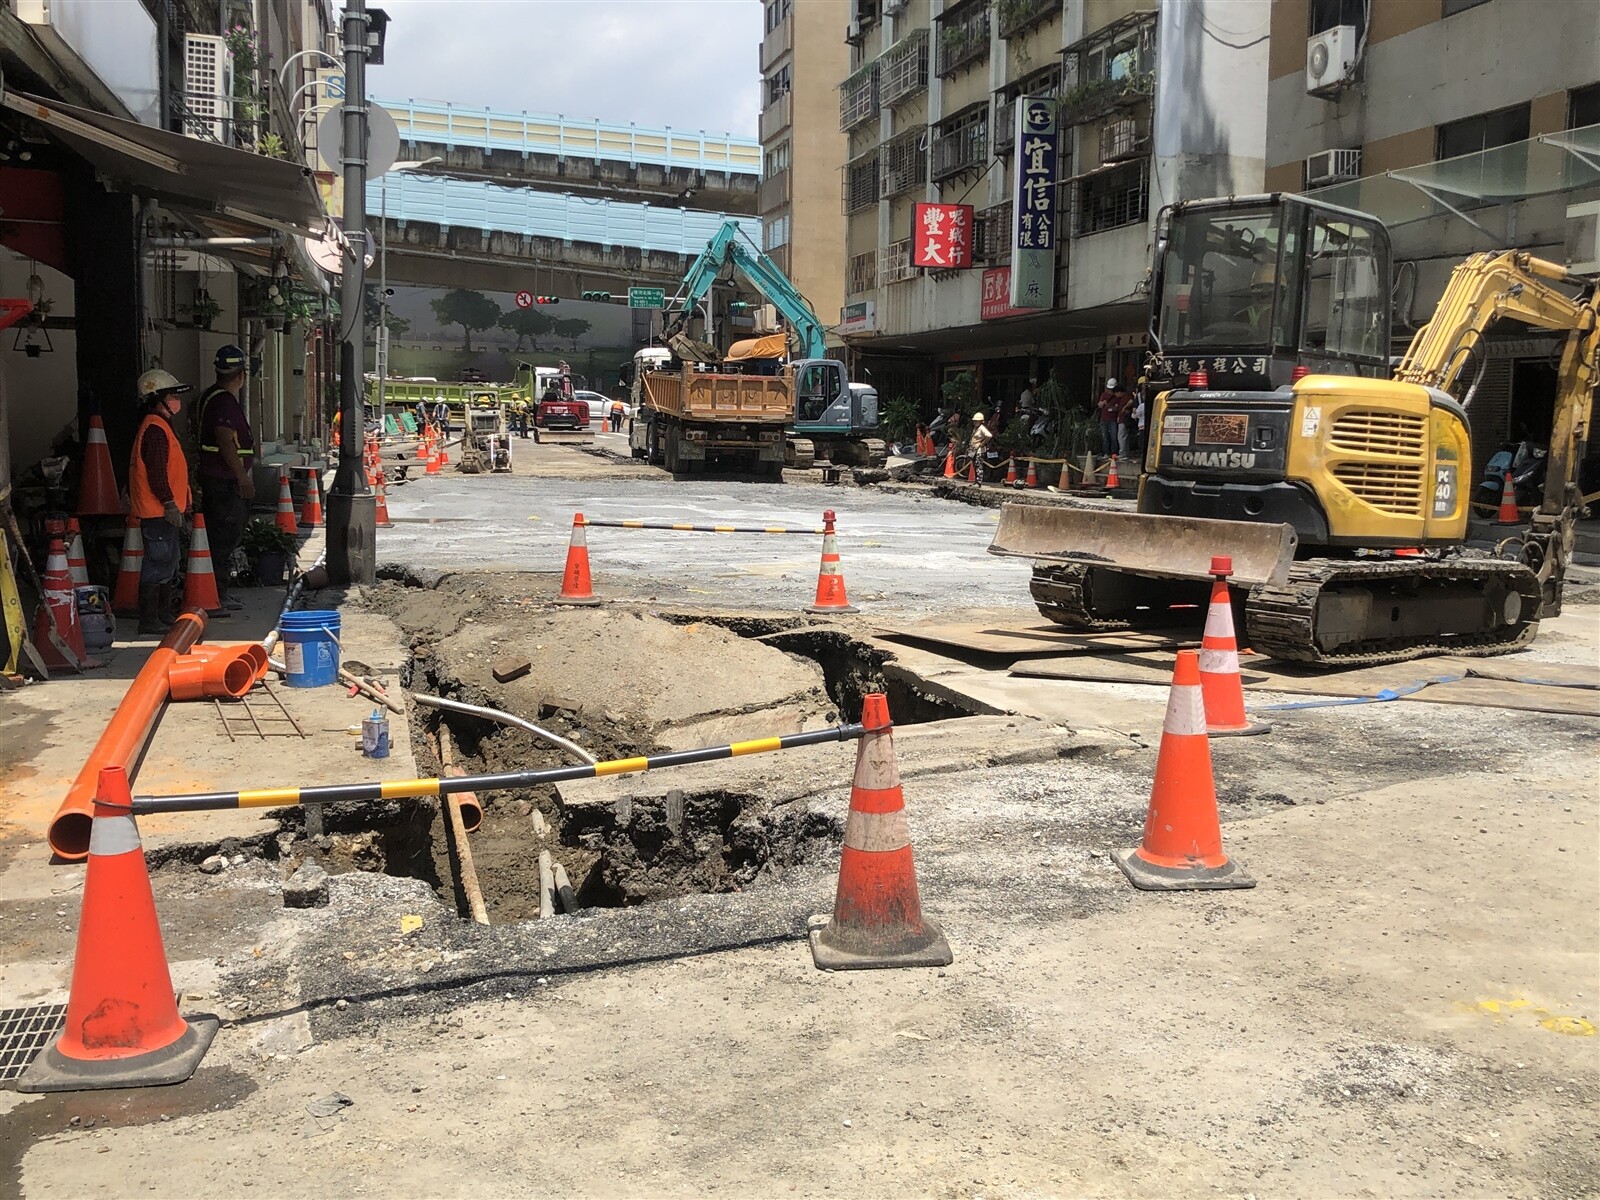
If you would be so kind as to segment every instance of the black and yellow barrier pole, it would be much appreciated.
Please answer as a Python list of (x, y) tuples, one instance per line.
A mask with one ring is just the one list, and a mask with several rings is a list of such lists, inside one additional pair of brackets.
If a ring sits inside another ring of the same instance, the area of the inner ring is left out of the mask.
[(860, 723), (711, 747), (572, 766), (493, 774), (307, 787), (290, 787), (181, 795), (133, 797), (131, 804), (134, 815), (158, 813), (276, 807), (328, 803), (436, 797), (467, 791), (480, 792), (526, 787), (578, 779), (614, 776), (831, 743), (859, 740), (867, 731)]
[(611, 528), (727, 534), (794, 534), (814, 536), (822, 535), (826, 530), (822, 527), (745, 526), (731, 525), (710, 525), (629, 519), (612, 520), (584, 517), (574, 523), (593, 528)]

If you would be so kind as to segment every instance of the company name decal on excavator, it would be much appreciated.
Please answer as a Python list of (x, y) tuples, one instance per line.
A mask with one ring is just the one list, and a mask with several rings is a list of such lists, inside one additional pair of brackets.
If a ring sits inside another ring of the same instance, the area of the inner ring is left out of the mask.
[(1207, 451), (1203, 450), (1179, 450), (1172, 453), (1173, 464), (1180, 467), (1249, 469), (1255, 466), (1257, 456), (1253, 453), (1228, 450)]

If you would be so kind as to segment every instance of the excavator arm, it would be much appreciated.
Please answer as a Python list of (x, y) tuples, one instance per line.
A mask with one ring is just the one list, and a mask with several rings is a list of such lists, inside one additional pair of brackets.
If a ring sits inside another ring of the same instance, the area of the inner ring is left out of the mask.
[[(1446, 390), (1455, 385), (1470, 356), (1492, 324), (1507, 317), (1565, 335), (1559, 366), (1544, 493), (1524, 541), (1523, 555), (1539, 575), (1548, 599), (1559, 605), (1559, 585), (1572, 548), (1574, 524), (1583, 502), (1576, 475), (1585, 452), (1600, 367), (1600, 296), (1594, 279), (1571, 274), (1564, 268), (1519, 251), (1475, 254), (1455, 269), (1430, 321), (1419, 330), (1396, 372), (1397, 379)], [(1576, 284), (1581, 290), (1574, 297), (1553, 284)]]
[[(812, 308), (775, 263), (761, 252), (748, 249), (741, 240), (742, 232), (737, 221), (730, 219), (725, 221), (689, 269), (672, 303), (673, 312), (664, 328), (665, 341), (676, 350), (680, 344), (702, 351), (707, 349), (682, 337), (688, 322), (725, 265), (732, 264), (797, 332), (804, 358), (825, 357), (825, 329)], [(688, 357), (707, 359), (706, 353), (692, 353)]]

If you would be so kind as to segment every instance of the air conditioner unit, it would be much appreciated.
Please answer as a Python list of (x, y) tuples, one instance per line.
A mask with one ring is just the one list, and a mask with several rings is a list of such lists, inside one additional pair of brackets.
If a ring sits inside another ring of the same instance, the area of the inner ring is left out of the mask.
[(776, 308), (773, 304), (763, 304), (753, 311), (753, 331), (757, 334), (767, 334), (779, 332), (781, 328)]
[(1110, 121), (1102, 127), (1100, 137), (1100, 159), (1102, 163), (1111, 163), (1142, 155), (1148, 147), (1148, 136), (1142, 122), (1135, 117), (1124, 117)]
[(859, 19), (853, 18), (847, 23), (847, 31), (846, 42), (850, 44), (858, 44), (862, 39), (862, 27)]
[(1359, 50), (1355, 26), (1339, 25), (1315, 34), (1308, 39), (1306, 62), (1306, 90), (1308, 94), (1322, 96), (1335, 94), (1353, 81)]
[(1304, 161), (1305, 187), (1311, 188), (1339, 183), (1359, 178), (1361, 166), (1361, 151), (1357, 149), (1347, 149), (1331, 148), (1309, 156)]
[(223, 37), (215, 35), (187, 33), (184, 40), (184, 87), (185, 101), (184, 132), (187, 136), (221, 143), (227, 141), (232, 85), (232, 61)]
[(883, 0), (882, 11), (884, 16), (894, 16), (900, 13), (906, 6), (908, 0)]

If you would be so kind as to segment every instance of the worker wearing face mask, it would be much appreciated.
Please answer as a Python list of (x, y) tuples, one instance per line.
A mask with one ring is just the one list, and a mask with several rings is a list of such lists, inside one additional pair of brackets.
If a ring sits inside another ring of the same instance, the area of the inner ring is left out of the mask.
[(153, 369), (140, 376), (135, 389), (145, 407), (135, 435), (129, 475), (131, 513), (141, 521), (143, 556), (139, 588), (139, 633), (164, 634), (172, 617), (173, 589), (181, 553), (181, 529), (191, 506), (188, 463), (172, 423), (182, 408), (182, 396), (191, 389), (165, 370)]

